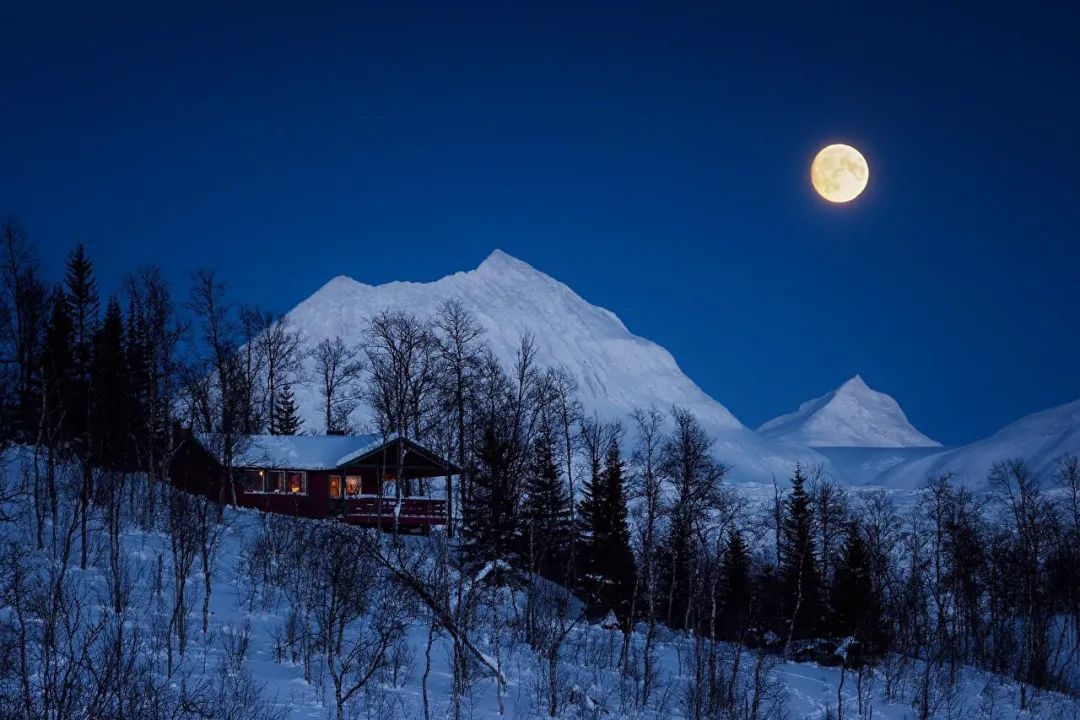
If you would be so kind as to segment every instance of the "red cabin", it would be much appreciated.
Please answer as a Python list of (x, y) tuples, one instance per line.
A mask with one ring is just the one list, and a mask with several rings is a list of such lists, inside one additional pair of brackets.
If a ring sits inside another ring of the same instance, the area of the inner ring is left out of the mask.
[(334, 517), (362, 526), (425, 531), (432, 526), (446, 526), (449, 509), (445, 491), (450, 477), (459, 473), (459, 469), (435, 453), (406, 438), (395, 436), (290, 436), (258, 435), (229, 438), (209, 433), (183, 437), (170, 460), (170, 479), (174, 486), (224, 502), (232, 502), (234, 492), (237, 505), (266, 511), (316, 518)]

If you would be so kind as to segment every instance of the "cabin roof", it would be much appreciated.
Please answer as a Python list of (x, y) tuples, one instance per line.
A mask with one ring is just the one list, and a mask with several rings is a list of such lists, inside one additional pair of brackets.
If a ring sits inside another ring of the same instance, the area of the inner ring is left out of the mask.
[[(237, 442), (237, 454), (232, 465), (239, 467), (320, 470), (336, 468), (353, 459), (378, 448), (394, 437), (385, 440), (381, 435), (372, 434), (357, 436), (256, 435), (239, 436)], [(209, 450), (220, 444), (215, 434), (199, 433), (198, 441)]]
[[(241, 435), (236, 438), (236, 455), (231, 463), (235, 467), (270, 469), (327, 470), (340, 468), (377, 451), (398, 439), (398, 435), (367, 434), (358, 436), (268, 435)], [(432, 466), (448, 468), (452, 472), (460, 472), (454, 465), (441, 460), (438, 455), (421, 447), (406, 438), (405, 442), (416, 449)], [(221, 453), (214, 451), (221, 446), (221, 436), (211, 433), (198, 433), (195, 438), (212, 455), (216, 457)]]

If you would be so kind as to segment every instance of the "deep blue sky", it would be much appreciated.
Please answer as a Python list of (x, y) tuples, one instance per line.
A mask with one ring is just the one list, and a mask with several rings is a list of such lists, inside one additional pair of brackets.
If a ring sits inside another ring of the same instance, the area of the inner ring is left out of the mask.
[[(669, 348), (689, 375), (746, 423), (755, 425), (861, 372), (871, 385), (895, 395), (919, 429), (950, 444), (974, 440), (1029, 412), (1080, 398), (1080, 170), (1078, 18), (1011, 4), (1009, 14), (973, 9), (878, 11), (866, 2), (833, 11), (811, 2), (732, 12), (722, 4), (574, 4), (521, 10), (453, 3), (344, 9), (314, 4), (161, 10), (50, 8), (31, 17), (5, 3), (0, 16), (0, 213), (18, 217), (55, 276), (74, 242), (86, 243), (106, 291), (135, 265), (160, 264), (183, 293), (189, 270), (206, 264), (227, 276), (235, 299), (285, 311), (337, 273), (375, 284), (394, 279), (428, 280), (476, 265), (496, 246), (563, 280), (590, 301), (614, 310), (632, 330)], [(847, 206), (829, 206), (812, 194), (807, 164), (820, 146), (835, 141), (854, 143), (871, 162), (871, 184), (862, 198)]]

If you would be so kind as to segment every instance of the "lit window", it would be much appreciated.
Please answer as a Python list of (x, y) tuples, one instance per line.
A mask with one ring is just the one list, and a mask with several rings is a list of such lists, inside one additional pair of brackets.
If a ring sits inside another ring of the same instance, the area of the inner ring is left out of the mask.
[(340, 498), (342, 495), (342, 481), (341, 476), (335, 475), (331, 475), (329, 478), (329, 496), (333, 498)]
[(287, 489), (290, 494), (306, 494), (307, 490), (306, 473), (294, 471), (287, 473)]
[(356, 496), (360, 494), (362, 485), (360, 476), (346, 476), (346, 494), (349, 496)]

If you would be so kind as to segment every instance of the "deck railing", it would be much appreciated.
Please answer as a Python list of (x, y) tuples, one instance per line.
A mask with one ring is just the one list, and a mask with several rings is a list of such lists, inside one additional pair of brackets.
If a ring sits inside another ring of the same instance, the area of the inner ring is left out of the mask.
[(445, 500), (426, 498), (405, 498), (399, 499), (392, 497), (361, 497), (346, 499), (346, 512), (343, 519), (351, 523), (371, 526), (380, 525), (384, 527), (403, 526), (410, 527), (440, 525), (446, 525), (447, 507)]

